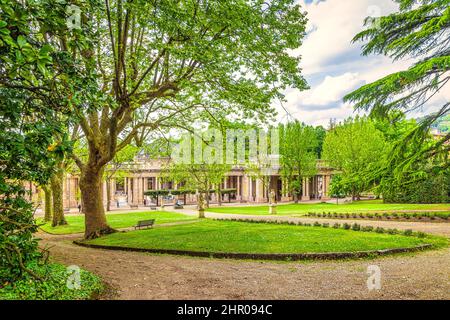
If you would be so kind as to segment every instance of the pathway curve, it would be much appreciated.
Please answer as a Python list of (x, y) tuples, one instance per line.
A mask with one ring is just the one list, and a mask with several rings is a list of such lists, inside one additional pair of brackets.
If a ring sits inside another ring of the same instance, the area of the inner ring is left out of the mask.
[[(72, 244), (73, 240), (79, 239), (80, 235), (66, 235), (58, 236), (40, 233), (42, 244), (50, 247), (52, 258), (56, 261), (69, 265), (77, 265), (98, 274), (114, 289), (115, 295), (107, 294), (103, 298), (135, 299), (321, 299), (450, 299), (450, 248), (411, 254), (391, 256), (367, 260), (309, 262), (274, 262), (223, 260), (103, 250), (80, 247)], [(342, 223), (356, 221), (360, 224), (423, 231), (450, 237), (450, 223), (428, 223), (350, 220), (331, 220)], [(369, 291), (366, 284), (367, 278), (367, 269), (368, 265), (378, 265), (382, 272), (382, 289), (378, 291)], [(282, 217), (235, 215), (207, 213), (208, 218), (256, 218), (286, 220), (318, 221), (323, 219), (291, 217)], [(196, 215), (195, 210), (183, 209), (183, 213)]]

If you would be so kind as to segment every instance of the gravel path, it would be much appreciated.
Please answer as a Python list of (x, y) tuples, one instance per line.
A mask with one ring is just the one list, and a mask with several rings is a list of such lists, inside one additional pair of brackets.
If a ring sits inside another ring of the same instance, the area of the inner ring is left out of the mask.
[[(81, 235), (71, 235), (57, 236), (41, 233), (42, 244), (49, 246), (53, 260), (69, 265), (78, 265), (101, 276), (107, 284), (113, 288), (103, 298), (108, 299), (288, 299), (450, 299), (450, 248), (405, 255), (398, 255), (368, 260), (280, 263), (270, 262), (223, 260), (162, 255), (92, 249), (73, 245), (71, 241), (78, 239)], [(450, 237), (450, 223), (433, 223), (370, 221), (355, 220), (359, 224), (422, 231)], [(367, 278), (367, 268), (370, 264), (380, 266), (382, 274), (382, 290), (369, 291), (366, 284)], [(207, 213), (208, 217), (223, 218), (261, 218), (265, 219), (314, 221), (325, 220), (312, 218), (226, 215)], [(195, 215), (195, 211), (186, 210), (183, 213)], [(335, 220), (341, 222), (354, 222), (354, 220)]]

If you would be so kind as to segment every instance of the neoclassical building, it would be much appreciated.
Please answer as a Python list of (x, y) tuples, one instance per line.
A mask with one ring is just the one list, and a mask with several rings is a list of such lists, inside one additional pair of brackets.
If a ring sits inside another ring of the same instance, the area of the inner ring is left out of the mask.
[[(144, 156), (136, 157), (135, 162), (125, 165), (121, 170), (126, 174), (121, 174), (121, 177), (110, 181), (111, 203), (111, 208), (120, 207), (149, 205), (155, 200), (143, 194), (149, 190), (176, 190), (178, 186), (170, 182), (164, 182), (161, 177), (162, 169), (170, 158), (151, 159)], [(267, 203), (269, 191), (274, 190), (277, 202), (287, 202), (293, 200), (293, 195), (288, 194), (287, 181), (277, 172), (270, 176), (269, 183), (265, 185), (261, 179), (255, 179), (248, 175), (243, 167), (237, 166), (227, 173), (221, 189), (235, 189), (235, 192), (223, 196), (223, 201), (247, 203)], [(315, 200), (330, 200), (329, 187), (334, 170), (325, 165), (323, 161), (317, 160), (318, 172), (316, 176), (303, 180), (302, 201)], [(77, 176), (68, 175), (64, 184), (64, 205), (65, 209), (76, 208), (80, 201), (79, 180)], [(30, 184), (35, 202), (42, 202), (42, 197), (38, 189)], [(178, 196), (188, 204), (196, 204), (196, 195)], [(106, 182), (103, 184), (103, 200), (106, 207), (107, 191)], [(217, 201), (216, 196), (212, 194), (210, 200), (212, 204)]]

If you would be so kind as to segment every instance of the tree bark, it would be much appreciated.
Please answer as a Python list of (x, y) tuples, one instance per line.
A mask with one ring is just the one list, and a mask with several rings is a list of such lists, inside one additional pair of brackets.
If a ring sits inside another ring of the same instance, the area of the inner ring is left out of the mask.
[(63, 193), (64, 173), (63, 169), (59, 169), (51, 178), (51, 189), (52, 195), (53, 213), (52, 226), (54, 227), (62, 225), (66, 225), (67, 223), (64, 216)]
[(217, 191), (218, 203), (219, 206), (222, 206), (222, 196), (221, 183), (219, 183), (217, 187)]
[(46, 222), (48, 222), (52, 220), (53, 213), (52, 194), (51, 189), (50, 187), (46, 185), (47, 186), (42, 186), (42, 188), (44, 192), (45, 211), (44, 220)]
[(205, 218), (205, 202), (204, 195), (201, 191), (198, 195), (198, 210), (199, 218), (201, 219)]
[(117, 232), (107, 224), (105, 212), (103, 205), (103, 192), (102, 188), (103, 168), (99, 168), (91, 164), (87, 164), (81, 172), (80, 186), (84, 208), (83, 207), (83, 212), (85, 215), (85, 239), (94, 239), (106, 234)]

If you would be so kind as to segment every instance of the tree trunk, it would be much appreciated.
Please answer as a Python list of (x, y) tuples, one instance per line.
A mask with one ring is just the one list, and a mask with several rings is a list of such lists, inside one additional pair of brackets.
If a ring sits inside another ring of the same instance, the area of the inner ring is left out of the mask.
[(111, 191), (110, 182), (110, 178), (107, 178), (106, 181), (106, 190), (107, 198), (106, 211), (111, 211)]
[(102, 186), (103, 168), (99, 168), (88, 163), (85, 168), (82, 170), (80, 180), (80, 186), (84, 208), (83, 207), (83, 212), (85, 215), (85, 239), (92, 239), (97, 238), (103, 235), (112, 233), (117, 231), (110, 227), (107, 223), (106, 217), (103, 205), (103, 191)]
[(52, 220), (53, 212), (52, 195), (51, 188), (47, 185), (42, 187), (42, 188), (44, 192), (45, 201), (44, 199), (45, 205), (45, 210), (44, 221), (47, 222), (51, 221)]
[(199, 218), (201, 219), (205, 218), (205, 203), (204, 194), (200, 192), (198, 195), (198, 210)]
[(64, 172), (62, 169), (58, 169), (58, 171), (51, 177), (51, 181), (53, 212), (52, 226), (54, 227), (62, 225), (66, 225), (67, 223), (64, 216), (63, 194)]
[(222, 195), (221, 184), (219, 183), (217, 187), (217, 191), (218, 203), (219, 206), (222, 206)]

